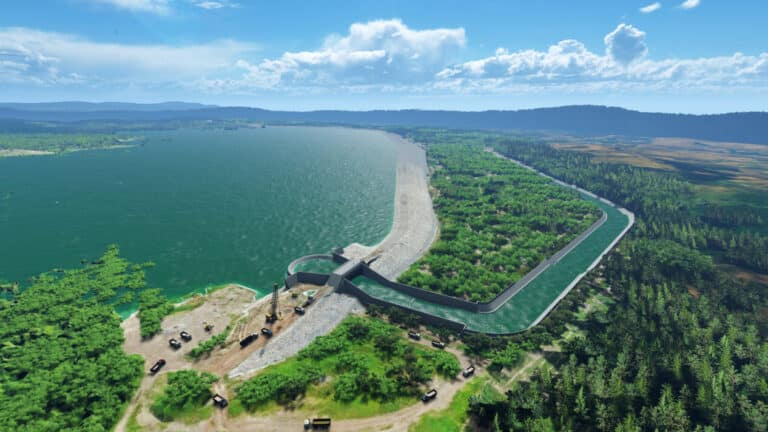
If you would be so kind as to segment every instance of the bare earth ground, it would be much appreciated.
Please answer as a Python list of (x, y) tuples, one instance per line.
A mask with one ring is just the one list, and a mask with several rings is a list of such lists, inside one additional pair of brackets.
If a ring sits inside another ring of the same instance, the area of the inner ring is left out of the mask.
[[(221, 377), (252, 354), (270, 345), (272, 341), (262, 336), (243, 350), (237, 342), (249, 333), (259, 332), (262, 327), (271, 327), (276, 338), (295, 321), (303, 318), (294, 313), (293, 308), (307, 299), (302, 293), (306, 290), (318, 290), (316, 296), (326, 295), (329, 289), (302, 285), (293, 288), (290, 292), (282, 292), (280, 296), (280, 309), (282, 319), (271, 325), (265, 324), (265, 315), (270, 309), (270, 296), (255, 300), (253, 291), (237, 285), (230, 285), (207, 295), (205, 301), (198, 308), (173, 314), (163, 320), (161, 333), (148, 340), (141, 340), (139, 322), (135, 313), (122, 323), (125, 337), (124, 350), (128, 353), (142, 355), (145, 359), (145, 367), (147, 371), (157, 359), (163, 358), (168, 362), (158, 375), (152, 376), (148, 374), (143, 378), (140, 387), (115, 430), (124, 431), (129, 417), (138, 406), (137, 422), (146, 430), (152, 430), (160, 424), (148, 410), (149, 393), (158, 377), (170, 371), (193, 368), (210, 372)], [(225, 330), (228, 325), (234, 325), (223, 348), (217, 349), (195, 361), (184, 357), (190, 350), (201, 342)], [(192, 334), (193, 340), (186, 343), (178, 350), (174, 350), (167, 344), (170, 337), (180, 340), (179, 333), (183, 329)], [(207, 334), (203, 329), (204, 320), (214, 324), (213, 332)], [(300, 294), (296, 299), (292, 298), (291, 291)], [(188, 425), (179, 430), (193, 430)]]

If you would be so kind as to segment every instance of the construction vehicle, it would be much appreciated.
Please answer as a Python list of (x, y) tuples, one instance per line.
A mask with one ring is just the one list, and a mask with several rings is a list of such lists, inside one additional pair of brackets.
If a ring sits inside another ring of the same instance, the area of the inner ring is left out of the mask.
[(273, 323), (279, 319), (281, 319), (278, 309), (278, 284), (274, 282), (273, 286), (273, 290), (271, 302), (271, 307), (270, 312), (266, 314), (266, 323)]
[(257, 333), (251, 333), (239, 342), (241, 348), (244, 348), (249, 345), (258, 338), (259, 334)]
[(331, 425), (331, 418), (314, 418), (312, 419), (305, 419), (304, 424), (304, 430), (315, 429), (329, 429)]

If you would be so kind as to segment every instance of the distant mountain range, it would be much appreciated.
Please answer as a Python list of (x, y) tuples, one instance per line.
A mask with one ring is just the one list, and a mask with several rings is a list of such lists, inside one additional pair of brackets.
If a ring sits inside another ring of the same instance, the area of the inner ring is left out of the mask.
[(510, 111), (484, 111), (480, 112), (409, 110), (338, 111), (328, 110), (303, 112), (273, 111), (256, 108), (210, 106), (177, 102), (151, 104), (62, 102), (42, 104), (22, 104), (0, 103), (0, 120), (71, 122), (94, 120), (127, 121), (211, 120), (231, 120), (236, 119), (269, 122), (304, 122), (383, 126), (416, 126), (450, 128), (537, 131), (592, 136), (616, 135), (634, 137), (681, 137), (705, 140), (768, 144), (768, 112), (749, 112), (706, 115), (647, 113), (611, 107), (585, 105)]

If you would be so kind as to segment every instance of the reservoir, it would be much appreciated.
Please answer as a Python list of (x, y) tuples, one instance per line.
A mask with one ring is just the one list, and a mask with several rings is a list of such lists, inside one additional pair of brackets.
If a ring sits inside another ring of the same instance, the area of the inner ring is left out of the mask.
[(54, 268), (76, 268), (82, 259), (95, 260), (109, 244), (118, 244), (122, 255), (133, 262), (154, 262), (156, 266), (147, 270), (147, 286), (160, 288), (173, 299), (212, 285), (236, 282), (266, 293), (274, 281), (282, 281), (287, 263), (302, 255), (328, 252), (331, 248), (357, 242), (374, 245), (388, 234), (393, 219), (397, 147), (383, 132), (355, 129), (299, 127), (271, 127), (263, 129), (214, 130), (190, 129), (136, 134), (146, 137), (144, 145), (122, 149), (83, 151), (54, 156), (21, 157), (0, 159), (0, 280), (24, 282), (29, 277)]

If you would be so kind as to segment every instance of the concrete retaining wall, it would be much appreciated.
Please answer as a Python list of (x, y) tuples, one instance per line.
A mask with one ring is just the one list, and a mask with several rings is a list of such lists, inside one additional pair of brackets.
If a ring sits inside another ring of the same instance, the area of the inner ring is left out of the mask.
[(325, 274), (311, 273), (307, 272), (298, 272), (291, 275), (286, 278), (285, 283), (286, 287), (290, 288), (296, 285), (303, 283), (321, 286), (325, 285), (328, 280), (329, 275)]
[(351, 282), (345, 279), (339, 288), (339, 292), (355, 296), (359, 301), (365, 305), (374, 304), (386, 307), (396, 307), (419, 316), (425, 323), (449, 328), (461, 333), (466, 327), (464, 323), (449, 320), (421, 312), (417, 310), (387, 302), (370, 296)]
[(607, 219), (607, 214), (603, 211), (600, 219), (555, 254), (542, 262), (535, 268), (514, 284), (502, 292), (495, 298), (489, 302), (479, 304), (478, 310), (483, 313), (490, 313), (496, 310), (508, 301), (512, 297), (524, 288), (531, 281), (553, 264), (557, 263), (560, 259), (571, 251), (603, 224)]
[(474, 312), (479, 312), (480, 303), (471, 302), (455, 297), (403, 284), (389, 280), (366, 266), (361, 266), (363, 275), (378, 282), (383, 285), (407, 295), (433, 303), (451, 307), (459, 308)]
[(289, 276), (295, 273), (296, 266), (302, 263), (313, 260), (325, 260), (337, 262), (335, 255), (323, 254), (314, 254), (300, 257), (290, 263), (287, 268), (287, 275)]

